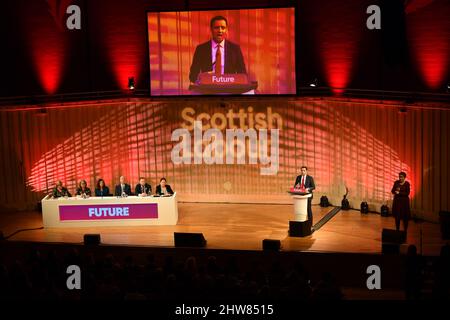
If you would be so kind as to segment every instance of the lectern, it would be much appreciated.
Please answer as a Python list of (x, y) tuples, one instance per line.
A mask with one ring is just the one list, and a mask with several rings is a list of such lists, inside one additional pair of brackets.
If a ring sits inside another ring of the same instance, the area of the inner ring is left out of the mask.
[(205, 72), (199, 74), (197, 81), (189, 86), (189, 90), (192, 91), (203, 94), (242, 94), (257, 89), (258, 85), (258, 81), (249, 81), (247, 74), (223, 74), (218, 76), (214, 73), (210, 72)]
[(312, 194), (308, 192), (304, 189), (297, 189), (291, 188), (289, 192), (293, 198), (294, 208), (294, 219), (289, 221), (289, 236), (298, 237), (302, 237), (307, 236), (311, 234), (311, 226), (308, 220), (308, 199), (312, 197)]

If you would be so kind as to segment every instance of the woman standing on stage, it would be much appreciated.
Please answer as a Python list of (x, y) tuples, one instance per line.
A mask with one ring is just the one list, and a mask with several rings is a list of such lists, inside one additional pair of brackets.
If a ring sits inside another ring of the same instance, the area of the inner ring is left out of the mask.
[(399, 172), (399, 180), (395, 181), (391, 192), (394, 196), (392, 211), (395, 218), (396, 228), (397, 232), (400, 228), (400, 220), (403, 220), (404, 228), (405, 233), (408, 227), (408, 223), (410, 216), (410, 203), (409, 199), (410, 189), (410, 185), (408, 181), (406, 181), (406, 172)]

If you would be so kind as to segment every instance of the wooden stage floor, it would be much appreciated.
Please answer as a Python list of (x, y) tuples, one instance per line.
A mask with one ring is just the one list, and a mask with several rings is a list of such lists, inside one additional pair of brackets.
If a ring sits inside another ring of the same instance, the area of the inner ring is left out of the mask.
[[(202, 232), (207, 240), (207, 249), (262, 250), (262, 239), (280, 239), (283, 251), (292, 251), (347, 252), (354, 253), (381, 253), (381, 233), (383, 228), (394, 228), (394, 218), (384, 217), (374, 213), (363, 215), (354, 210), (338, 212), (331, 220), (310, 236), (302, 238), (288, 237), (288, 222), (293, 216), (293, 205), (251, 204), (184, 203), (179, 202), (179, 224), (172, 226), (81, 228), (61, 229), (44, 229), (20, 232), (8, 239), (10, 241), (81, 243), (85, 233), (100, 233), (102, 244), (160, 247), (174, 247), (173, 232)], [(419, 253), (422, 247), (423, 255), (438, 255), (441, 247), (445, 243), (441, 238), (439, 224), (426, 222), (418, 223), (411, 220), (407, 238), (407, 244), (416, 244)], [(19, 229), (29, 229), (42, 227), (42, 216), (37, 212), (0, 213), (0, 229), (6, 237)], [(314, 222), (315, 224), (334, 207), (323, 208), (313, 205)], [(402, 246), (402, 250), (406, 250), (406, 246)]]

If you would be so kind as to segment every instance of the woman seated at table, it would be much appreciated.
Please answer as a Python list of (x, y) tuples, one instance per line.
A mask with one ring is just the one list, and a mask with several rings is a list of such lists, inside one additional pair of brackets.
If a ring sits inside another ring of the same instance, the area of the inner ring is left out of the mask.
[(71, 195), (67, 188), (63, 186), (61, 181), (59, 179), (56, 184), (54, 190), (53, 188), (52, 194), (53, 198), (66, 197), (71, 197)]
[(166, 184), (166, 178), (162, 177), (164, 178), (161, 178), (160, 183), (156, 188), (156, 194), (159, 195), (173, 195), (174, 193), (170, 185)]
[(80, 180), (79, 184), (76, 190), (76, 194), (77, 196), (80, 195), (91, 196), (91, 192), (90, 188), (87, 187), (87, 182), (84, 180)]
[(97, 183), (97, 185), (95, 189), (95, 196), (99, 197), (108, 196), (110, 195), (109, 190), (109, 189), (105, 184), (105, 183), (103, 179), (99, 179)]

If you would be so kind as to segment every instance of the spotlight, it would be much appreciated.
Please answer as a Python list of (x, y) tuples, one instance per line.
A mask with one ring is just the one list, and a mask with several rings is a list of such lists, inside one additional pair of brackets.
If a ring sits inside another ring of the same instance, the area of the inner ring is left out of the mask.
[(317, 87), (318, 85), (318, 79), (316, 78), (314, 78), (309, 84), (310, 87)]
[(343, 197), (342, 201), (341, 202), (341, 209), (344, 210), (350, 210), (350, 205), (348, 200), (347, 197), (349, 191), (347, 187), (345, 187), (346, 189), (346, 193)]
[(350, 210), (350, 205), (348, 199), (347, 200), (346, 195), (344, 195), (343, 200), (341, 202), (341, 209), (344, 210)]
[(129, 77), (128, 80), (128, 87), (130, 90), (134, 90), (135, 88), (135, 81), (134, 77)]
[(362, 214), (367, 214), (369, 211), (369, 207), (367, 203), (368, 202), (363, 201), (360, 206), (361, 210), (360, 208)]
[(389, 216), (389, 207), (386, 205), (382, 205), (381, 208), (380, 213), (381, 211), (381, 216), (385, 217)]
[(446, 86), (446, 92), (449, 93), (450, 93), (450, 82), (448, 82)]

